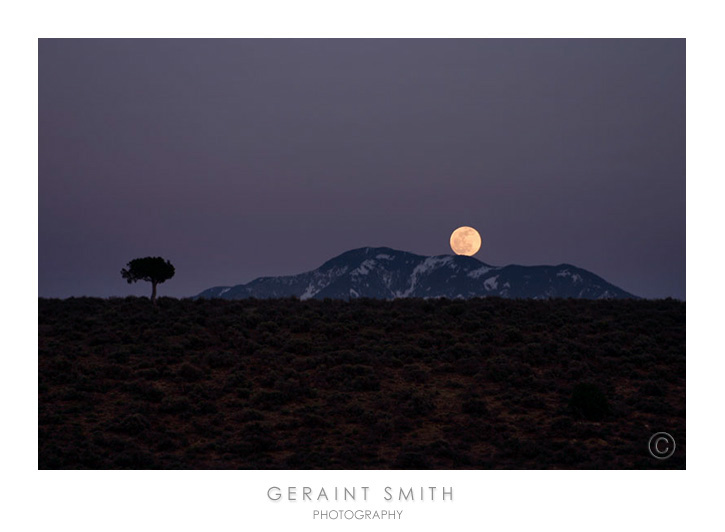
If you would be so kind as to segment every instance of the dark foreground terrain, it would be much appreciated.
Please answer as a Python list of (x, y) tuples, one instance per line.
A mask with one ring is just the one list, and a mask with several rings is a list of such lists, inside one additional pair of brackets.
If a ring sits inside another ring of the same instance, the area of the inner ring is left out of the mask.
[[(204, 300), (161, 299), (155, 309), (146, 298), (104, 299), (83, 298), (63, 300), (39, 299), (39, 468), (275, 468), (298, 469), (666, 468), (685, 469), (685, 303), (674, 301), (622, 301), (473, 299), (465, 301), (404, 299), (392, 301)], [(678, 446), (669, 460), (654, 460), (646, 448), (651, 434), (660, 431), (671, 433)]]

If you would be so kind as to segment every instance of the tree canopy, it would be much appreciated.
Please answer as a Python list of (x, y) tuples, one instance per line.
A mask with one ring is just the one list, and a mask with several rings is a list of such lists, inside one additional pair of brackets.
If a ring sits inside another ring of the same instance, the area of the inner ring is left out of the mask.
[(127, 267), (121, 270), (121, 275), (129, 284), (141, 280), (152, 283), (152, 302), (156, 304), (156, 288), (158, 283), (162, 283), (167, 280), (173, 277), (175, 273), (175, 269), (171, 262), (160, 257), (146, 257), (132, 260), (127, 265)]

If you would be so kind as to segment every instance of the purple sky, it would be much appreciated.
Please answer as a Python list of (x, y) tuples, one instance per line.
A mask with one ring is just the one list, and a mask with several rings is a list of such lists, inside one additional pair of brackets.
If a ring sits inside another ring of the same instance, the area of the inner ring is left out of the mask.
[(301, 273), (340, 253), (361, 246), (385, 246), (426, 255), (451, 253), (448, 243), (451, 231), (462, 224), (479, 230), (484, 243), (476, 258), (493, 265), (574, 263), (639, 296), (685, 298), (685, 40), (48, 40), (39, 41), (39, 295), (43, 297), (149, 295), (149, 283), (127, 284), (118, 273), (130, 259), (154, 254), (172, 260), (177, 276), (159, 287), (160, 296), (191, 296), (211, 286), (245, 283), (259, 276)]

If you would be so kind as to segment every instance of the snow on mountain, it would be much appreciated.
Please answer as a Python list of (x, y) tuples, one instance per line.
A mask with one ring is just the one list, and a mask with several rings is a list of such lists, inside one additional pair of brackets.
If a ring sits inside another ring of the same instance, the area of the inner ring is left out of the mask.
[(258, 278), (246, 284), (210, 288), (198, 294), (197, 298), (222, 298), (226, 299), (296, 297), (303, 299), (346, 299), (363, 297), (385, 299), (410, 297), (433, 298), (465, 298), (494, 296), (512, 298), (535, 298), (567, 297), (593, 299), (635, 297), (590, 272), (568, 264), (553, 266), (526, 266), (512, 265), (500, 267), (491, 266), (471, 257), (450, 255), (428, 257), (391, 249), (365, 247), (346, 252), (328, 261), (315, 270), (296, 275)]
[(498, 277), (497, 275), (492, 277), (487, 278), (484, 282), (484, 286), (487, 291), (495, 290), (499, 287), (497, 281)]

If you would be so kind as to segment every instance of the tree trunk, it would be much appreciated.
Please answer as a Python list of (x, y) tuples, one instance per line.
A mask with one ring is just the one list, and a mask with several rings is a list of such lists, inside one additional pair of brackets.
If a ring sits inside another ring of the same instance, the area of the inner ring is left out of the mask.
[(157, 284), (157, 283), (158, 282), (154, 281), (152, 283), (152, 294), (151, 299), (153, 304), (156, 305)]

